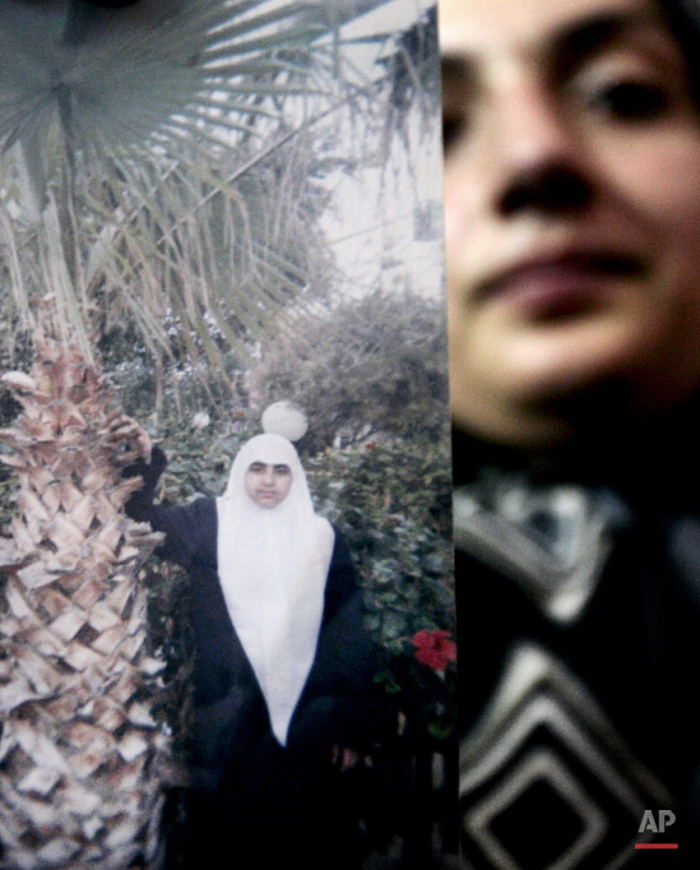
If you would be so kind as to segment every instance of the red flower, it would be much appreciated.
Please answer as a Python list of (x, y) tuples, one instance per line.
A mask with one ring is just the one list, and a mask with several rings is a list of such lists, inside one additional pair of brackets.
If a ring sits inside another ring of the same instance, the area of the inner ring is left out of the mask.
[(437, 672), (443, 672), (450, 661), (456, 661), (457, 655), (457, 647), (455, 642), (450, 639), (450, 632), (443, 630), (437, 630), (433, 631), (421, 630), (414, 635), (412, 642), (416, 649), (415, 656), (419, 662), (428, 666)]

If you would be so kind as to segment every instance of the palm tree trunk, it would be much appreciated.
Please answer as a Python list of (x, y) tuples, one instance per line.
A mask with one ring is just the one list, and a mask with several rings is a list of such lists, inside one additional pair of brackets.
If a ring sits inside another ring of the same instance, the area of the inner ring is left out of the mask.
[(153, 716), (163, 662), (148, 649), (145, 594), (138, 584), (138, 567), (161, 537), (126, 517), (121, 507), (140, 479), (121, 479), (119, 466), (130, 457), (116, 453), (113, 424), (119, 416), (95, 364), (87, 362), (75, 343), (55, 340), (40, 329), (35, 334), (36, 357), (31, 376), (15, 372), (3, 376), (24, 408), (15, 426), (0, 431), (0, 441), (13, 450), (0, 458), (19, 473), (18, 514), (12, 521), (12, 537), (0, 539), (0, 569), (4, 574), (4, 615), (0, 616), (0, 763), (0, 839), (4, 848), (1, 865), (8, 868), (99, 868), (158, 867), (162, 856), (159, 826), (164, 781), (170, 769), (170, 728)]

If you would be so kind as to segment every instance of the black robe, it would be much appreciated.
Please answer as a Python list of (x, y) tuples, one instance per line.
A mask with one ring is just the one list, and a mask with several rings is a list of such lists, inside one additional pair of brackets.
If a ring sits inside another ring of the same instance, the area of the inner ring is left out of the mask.
[(350, 557), (337, 531), (326, 585), (323, 615), (315, 659), (290, 724), (286, 748), (281, 746), (273, 734), (264, 697), (228, 613), (217, 572), (217, 500), (203, 497), (184, 507), (165, 507), (153, 504), (154, 489), (166, 462), (163, 452), (154, 447), (151, 465), (134, 466), (129, 472), (142, 474), (145, 485), (127, 502), (128, 515), (167, 535), (158, 554), (183, 566), (190, 576), (189, 617), (195, 639), (194, 686), (194, 715), (189, 756), (193, 786), (189, 800), (191, 865), (204, 866), (226, 848), (237, 851), (247, 844), (269, 863), (298, 855), (307, 864), (322, 866), (328, 849), (337, 849), (339, 838), (352, 837), (352, 808), (343, 807), (343, 777), (336, 755), (345, 748), (363, 752), (369, 744), (370, 696), (376, 656), (363, 624), (362, 603)]
[[(596, 870), (626, 854), (634, 868), (652, 856), (657, 867), (700, 867), (700, 711), (697, 688), (700, 659), (700, 404), (696, 402), (644, 427), (603, 431), (598, 442), (589, 436), (544, 455), (527, 455), (481, 443), (464, 433), (455, 433), (456, 576), (460, 662), (460, 724), (462, 732), (464, 851), (476, 870), (495, 867), (497, 847), (509, 850), (521, 866), (549, 866), (588, 829), (599, 831), (569, 867)], [(568, 619), (556, 619), (548, 609), (555, 587), (586, 562), (588, 595)], [(644, 810), (670, 810), (677, 822), (665, 832), (640, 831)], [(633, 845), (649, 838), (679, 843), (679, 852), (648, 855)], [(541, 766), (525, 787), (517, 777), (536, 756)], [(502, 696), (498, 716), (493, 715), (499, 688), (509, 678), (510, 696)], [(486, 823), (497, 844), (479, 837)], [(535, 552), (528, 577), (523, 553)], [(563, 492), (567, 511), (554, 509)], [(498, 759), (485, 774), (484, 758)]]

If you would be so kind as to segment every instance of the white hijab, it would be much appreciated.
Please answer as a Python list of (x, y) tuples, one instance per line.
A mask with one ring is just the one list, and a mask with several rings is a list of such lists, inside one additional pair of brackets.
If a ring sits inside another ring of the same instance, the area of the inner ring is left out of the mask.
[[(334, 544), (334, 532), (329, 522), (315, 514), (305, 474), (296, 451), (290, 441), (278, 434), (263, 434), (250, 439), (235, 457), (225, 494), (217, 500), (218, 531), (217, 548), (219, 578), (230, 617), (265, 698), (274, 735), (282, 746), (286, 745), (290, 722), (314, 661), (323, 612), (325, 588)], [(272, 465), (285, 464), (291, 469), (292, 481), (288, 496), (276, 507), (260, 507), (250, 498), (245, 489), (245, 474), (255, 461)]]

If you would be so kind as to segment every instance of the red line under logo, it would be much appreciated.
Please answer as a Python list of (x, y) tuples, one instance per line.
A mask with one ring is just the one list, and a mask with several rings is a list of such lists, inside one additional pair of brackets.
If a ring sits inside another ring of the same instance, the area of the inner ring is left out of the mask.
[(678, 849), (678, 843), (635, 843), (635, 849)]

